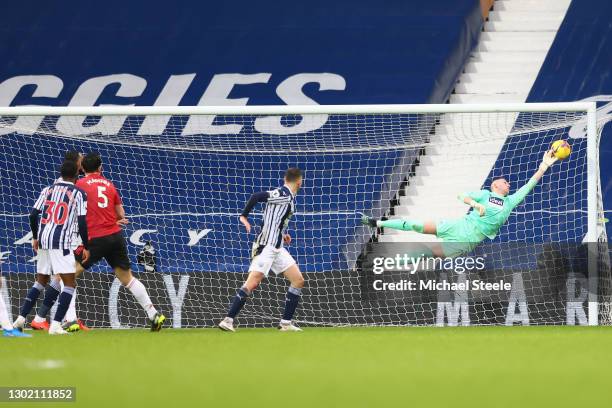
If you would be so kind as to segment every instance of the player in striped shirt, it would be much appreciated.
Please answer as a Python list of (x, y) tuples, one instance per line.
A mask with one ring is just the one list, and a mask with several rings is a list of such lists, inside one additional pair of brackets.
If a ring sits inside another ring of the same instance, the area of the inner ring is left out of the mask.
[[(77, 292), (75, 287), (75, 292), (66, 315), (63, 326), (67, 331), (72, 332), (81, 330), (86, 331), (90, 330), (81, 319), (78, 318), (76, 308), (76, 302)], [(77, 151), (73, 150), (71, 151), (67, 151), (64, 157), (64, 160), (71, 160), (77, 163), (79, 175), (84, 175), (84, 171), (82, 167), (83, 154)], [(76, 249), (82, 244), (80, 236), (78, 235), (78, 231), (75, 229), (73, 236), (74, 237), (73, 248)]]
[[(57, 300), (59, 305), (49, 329), (49, 334), (67, 334), (61, 325), (72, 298), (76, 284), (76, 263), (72, 248), (74, 226), (78, 225), (79, 234), (86, 244), (88, 235), (86, 220), (87, 206), (87, 198), (85, 193), (74, 185), (78, 175), (78, 168), (75, 162), (65, 161), (61, 167), (61, 180), (42, 190), (30, 214), (30, 227), (33, 235), (32, 246), (37, 255), (37, 275), (35, 283), (29, 291), (22, 305), (19, 315), (14, 324), (15, 328), (23, 328), (27, 316), (33, 307), (42, 289), (47, 285), (43, 302), (43, 306), (48, 312)], [(63, 290), (55, 279), (49, 284), (51, 274), (59, 274), (64, 285)], [(89, 251), (85, 246), (83, 255), (89, 259)]]
[[(65, 322), (63, 322), (63, 328), (68, 331), (71, 332), (82, 330), (87, 331), (91, 330), (84, 324), (82, 320), (77, 317), (76, 308), (77, 289), (75, 288), (71, 302), (65, 316)], [(49, 330), (49, 323), (47, 322), (46, 315), (49, 311), (43, 306), (39, 306), (36, 314), (30, 325), (32, 329), (39, 330)], [(73, 161), (77, 166), (79, 175), (83, 174), (82, 163), (83, 155), (79, 152), (75, 150), (70, 150), (65, 153), (64, 157), (64, 161)], [(73, 250), (81, 245), (81, 239), (79, 235), (77, 226), (75, 225), (73, 232), (73, 238), (72, 242)], [(63, 289), (63, 284), (59, 275), (57, 275), (52, 278), (57, 281), (61, 288)], [(60, 176), (55, 182), (62, 182), (63, 180)]]
[(261, 231), (253, 245), (252, 261), (250, 265), (248, 278), (232, 300), (227, 315), (218, 325), (221, 330), (235, 332), (233, 322), (251, 294), (271, 271), (278, 275), (282, 273), (289, 281), (290, 285), (286, 297), (284, 312), (278, 328), (282, 331), (302, 331), (291, 322), (298, 304), (304, 284), (304, 279), (301, 272), (294, 259), (282, 245), (291, 243), (291, 237), (287, 232), (288, 223), (295, 210), (295, 197), (301, 187), (303, 180), (302, 171), (297, 168), (290, 168), (285, 172), (284, 179), (285, 184), (278, 189), (252, 194), (239, 219), (246, 229), (247, 233), (251, 232), (251, 226), (248, 220), (248, 215), (257, 203), (266, 203), (261, 227)]

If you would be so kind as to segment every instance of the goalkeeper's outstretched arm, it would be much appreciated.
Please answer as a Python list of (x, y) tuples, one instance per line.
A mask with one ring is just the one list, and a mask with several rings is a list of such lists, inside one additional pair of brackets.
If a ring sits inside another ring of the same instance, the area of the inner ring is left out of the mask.
[[(368, 225), (373, 228), (382, 227), (408, 231), (414, 231), (427, 234), (437, 234), (437, 227), (435, 223), (431, 221), (422, 222), (418, 220), (404, 219), (380, 220), (364, 215), (361, 219), (362, 225)], [(558, 159), (554, 156), (553, 152), (550, 150), (545, 153), (541, 163), (538, 169), (527, 183), (514, 194), (508, 196), (512, 209), (522, 202), (527, 194), (532, 190), (542, 177), (549, 167), (553, 165)], [(481, 217), (486, 214), (486, 207), (482, 204), (478, 202), (483, 198), (484, 190), (477, 192), (459, 194), (458, 199), (471, 206), (478, 212)], [(504, 194), (502, 195), (507, 195), (509, 184)]]
[(515, 207), (523, 201), (526, 195), (530, 193), (549, 168), (551, 166), (558, 160), (554, 155), (553, 150), (548, 150), (544, 155), (541, 163), (538, 169), (526, 184), (522, 187), (515, 193), (510, 196), (512, 203), (513, 207)]

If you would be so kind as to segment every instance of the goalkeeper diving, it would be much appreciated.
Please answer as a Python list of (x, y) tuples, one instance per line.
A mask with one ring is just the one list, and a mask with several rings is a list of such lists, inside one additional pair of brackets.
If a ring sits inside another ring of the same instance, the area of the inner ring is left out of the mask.
[(442, 240), (441, 245), (435, 245), (431, 247), (431, 253), (425, 255), (443, 258), (460, 256), (471, 251), (486, 238), (493, 239), (497, 234), (512, 212), (525, 198), (533, 189), (546, 172), (558, 159), (551, 150), (547, 150), (538, 169), (526, 184), (513, 194), (509, 195), (510, 184), (505, 178), (498, 178), (493, 181), (490, 189), (464, 193), (459, 195), (458, 199), (471, 207), (471, 211), (460, 219), (450, 220), (443, 220), (438, 222), (407, 219), (378, 220), (363, 215), (361, 222), (374, 228), (381, 227), (435, 235)]

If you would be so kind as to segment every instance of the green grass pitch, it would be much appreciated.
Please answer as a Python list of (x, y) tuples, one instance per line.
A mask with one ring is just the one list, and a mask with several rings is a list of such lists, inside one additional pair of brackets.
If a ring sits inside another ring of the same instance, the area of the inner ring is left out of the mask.
[(77, 403), (20, 403), (15, 406), (124, 407), (383, 407), (401, 406), (422, 407), (610, 407), (610, 370), (612, 366), (612, 327), (489, 327), (447, 328), (307, 328), (301, 333), (281, 333), (271, 329), (243, 329), (233, 334), (211, 329), (164, 330), (158, 334), (140, 330), (98, 330), (58, 338), (39, 332), (31, 339), (0, 338), (0, 386), (77, 386)]

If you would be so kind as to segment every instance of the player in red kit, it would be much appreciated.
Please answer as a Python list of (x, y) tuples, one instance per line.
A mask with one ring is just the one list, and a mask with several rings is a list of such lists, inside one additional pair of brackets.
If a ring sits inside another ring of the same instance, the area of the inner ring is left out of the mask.
[(89, 233), (88, 247), (90, 252), (90, 258), (85, 262), (81, 262), (77, 252), (77, 276), (103, 258), (113, 269), (117, 277), (123, 286), (128, 288), (145, 311), (151, 323), (151, 330), (156, 332), (160, 330), (166, 318), (163, 314), (158, 313), (152, 303), (145, 287), (139, 280), (132, 275), (126, 242), (121, 226), (128, 223), (119, 193), (111, 181), (102, 176), (102, 162), (100, 156), (96, 153), (90, 153), (83, 158), (82, 165), (86, 175), (78, 181), (76, 185), (86, 192), (88, 199), (86, 220)]

